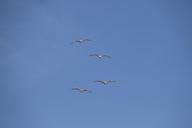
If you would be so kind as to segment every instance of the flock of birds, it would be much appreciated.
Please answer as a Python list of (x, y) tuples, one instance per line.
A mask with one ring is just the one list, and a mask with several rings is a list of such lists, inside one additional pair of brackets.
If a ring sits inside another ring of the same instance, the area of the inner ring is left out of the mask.
[[(87, 89), (85, 88), (79, 87), (76, 87), (72, 88), (72, 90), (77, 91), (81, 93), (92, 93), (92, 90)], [(98, 53), (95, 53), (90, 55), (91, 57), (95, 57), (99, 59), (107, 58), (111, 58), (111, 56), (103, 54)], [(72, 41), (72, 45), (74, 43), (82, 44), (86, 42), (93, 41), (90, 39), (86, 38), (82, 38), (77, 40)], [(106, 85), (110, 83), (117, 82), (113, 80), (95, 80), (97, 81), (92, 81), (99, 84)]]

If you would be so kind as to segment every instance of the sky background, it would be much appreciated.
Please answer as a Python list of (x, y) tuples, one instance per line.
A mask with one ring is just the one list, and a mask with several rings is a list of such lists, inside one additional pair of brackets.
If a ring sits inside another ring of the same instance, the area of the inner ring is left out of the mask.
[[(3, 128), (192, 128), (192, 104), (191, 100), (192, 82), (192, 35), (192, 8), (191, 10), (192, 1), (187, 0), (84, 0), (0, 0), (0, 127)], [(88, 37), (92, 39), (92, 42), (80, 45), (77, 44), (71, 45), (70, 42), (78, 37)], [(88, 56), (94, 52), (104, 53), (113, 57), (111, 59), (99, 60)], [(116, 80), (118, 82), (107, 86), (98, 85), (92, 82), (93, 80), (106, 79)], [(81, 94), (70, 89), (75, 86), (85, 87), (92, 90), (93, 94)]]

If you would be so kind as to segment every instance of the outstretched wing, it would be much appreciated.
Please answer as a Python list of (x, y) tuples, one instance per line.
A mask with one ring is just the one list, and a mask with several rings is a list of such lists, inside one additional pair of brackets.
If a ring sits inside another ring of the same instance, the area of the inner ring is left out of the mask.
[(96, 56), (98, 54), (92, 54), (89, 56)]
[(89, 93), (92, 93), (92, 91), (87, 89), (85, 89), (83, 90)]
[(70, 42), (70, 44), (79, 43), (80, 43), (80, 40), (72, 40), (74, 41)]
[(84, 39), (82, 40), (84, 41), (93, 41), (90, 39), (86, 38)]
[(72, 90), (80, 90), (80, 88), (74, 87), (76, 88), (72, 88)]
[(98, 80), (93, 82), (99, 83), (106, 84), (105, 82), (101, 80)]
[(115, 82), (117, 81), (109, 80), (106, 82), (111, 83), (111, 82)]

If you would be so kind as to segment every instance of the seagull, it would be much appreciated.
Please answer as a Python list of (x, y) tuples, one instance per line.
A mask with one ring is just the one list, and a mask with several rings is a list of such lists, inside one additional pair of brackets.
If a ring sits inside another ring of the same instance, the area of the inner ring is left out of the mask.
[(76, 90), (80, 92), (81, 93), (86, 93), (84, 92), (92, 93), (92, 91), (84, 88), (74, 87), (76, 88), (72, 88), (72, 90)]
[(104, 85), (114, 82), (115, 82), (117, 81), (107, 80), (96, 80), (98, 81), (94, 81), (94, 82), (103, 84)]
[(112, 58), (109, 56), (104, 54), (100, 54), (94, 53), (96, 54), (92, 54), (89, 56), (94, 56), (100, 59), (104, 58), (104, 57), (108, 58)]
[(88, 41), (93, 41), (90, 39), (86, 38), (82, 38), (80, 39), (75, 40), (71, 43), (77, 43), (81, 44)]

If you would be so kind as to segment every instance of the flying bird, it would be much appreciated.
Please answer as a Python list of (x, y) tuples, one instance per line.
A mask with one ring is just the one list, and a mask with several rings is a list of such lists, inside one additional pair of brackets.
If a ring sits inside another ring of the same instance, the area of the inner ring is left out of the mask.
[(86, 38), (82, 38), (80, 39), (75, 40), (71, 43), (77, 43), (81, 44), (85, 42), (92, 41), (91, 39)]
[(72, 90), (76, 90), (80, 92), (81, 93), (86, 93), (84, 92), (92, 93), (92, 91), (84, 88), (74, 87), (76, 88), (72, 88)]
[(98, 81), (94, 81), (94, 82), (103, 84), (104, 85), (114, 82), (115, 82), (117, 81), (107, 80), (96, 80)]
[(94, 53), (96, 54), (92, 54), (89, 56), (98, 57), (96, 58), (101, 59), (105, 57), (106, 58), (112, 58), (109, 56), (104, 54), (100, 54)]

